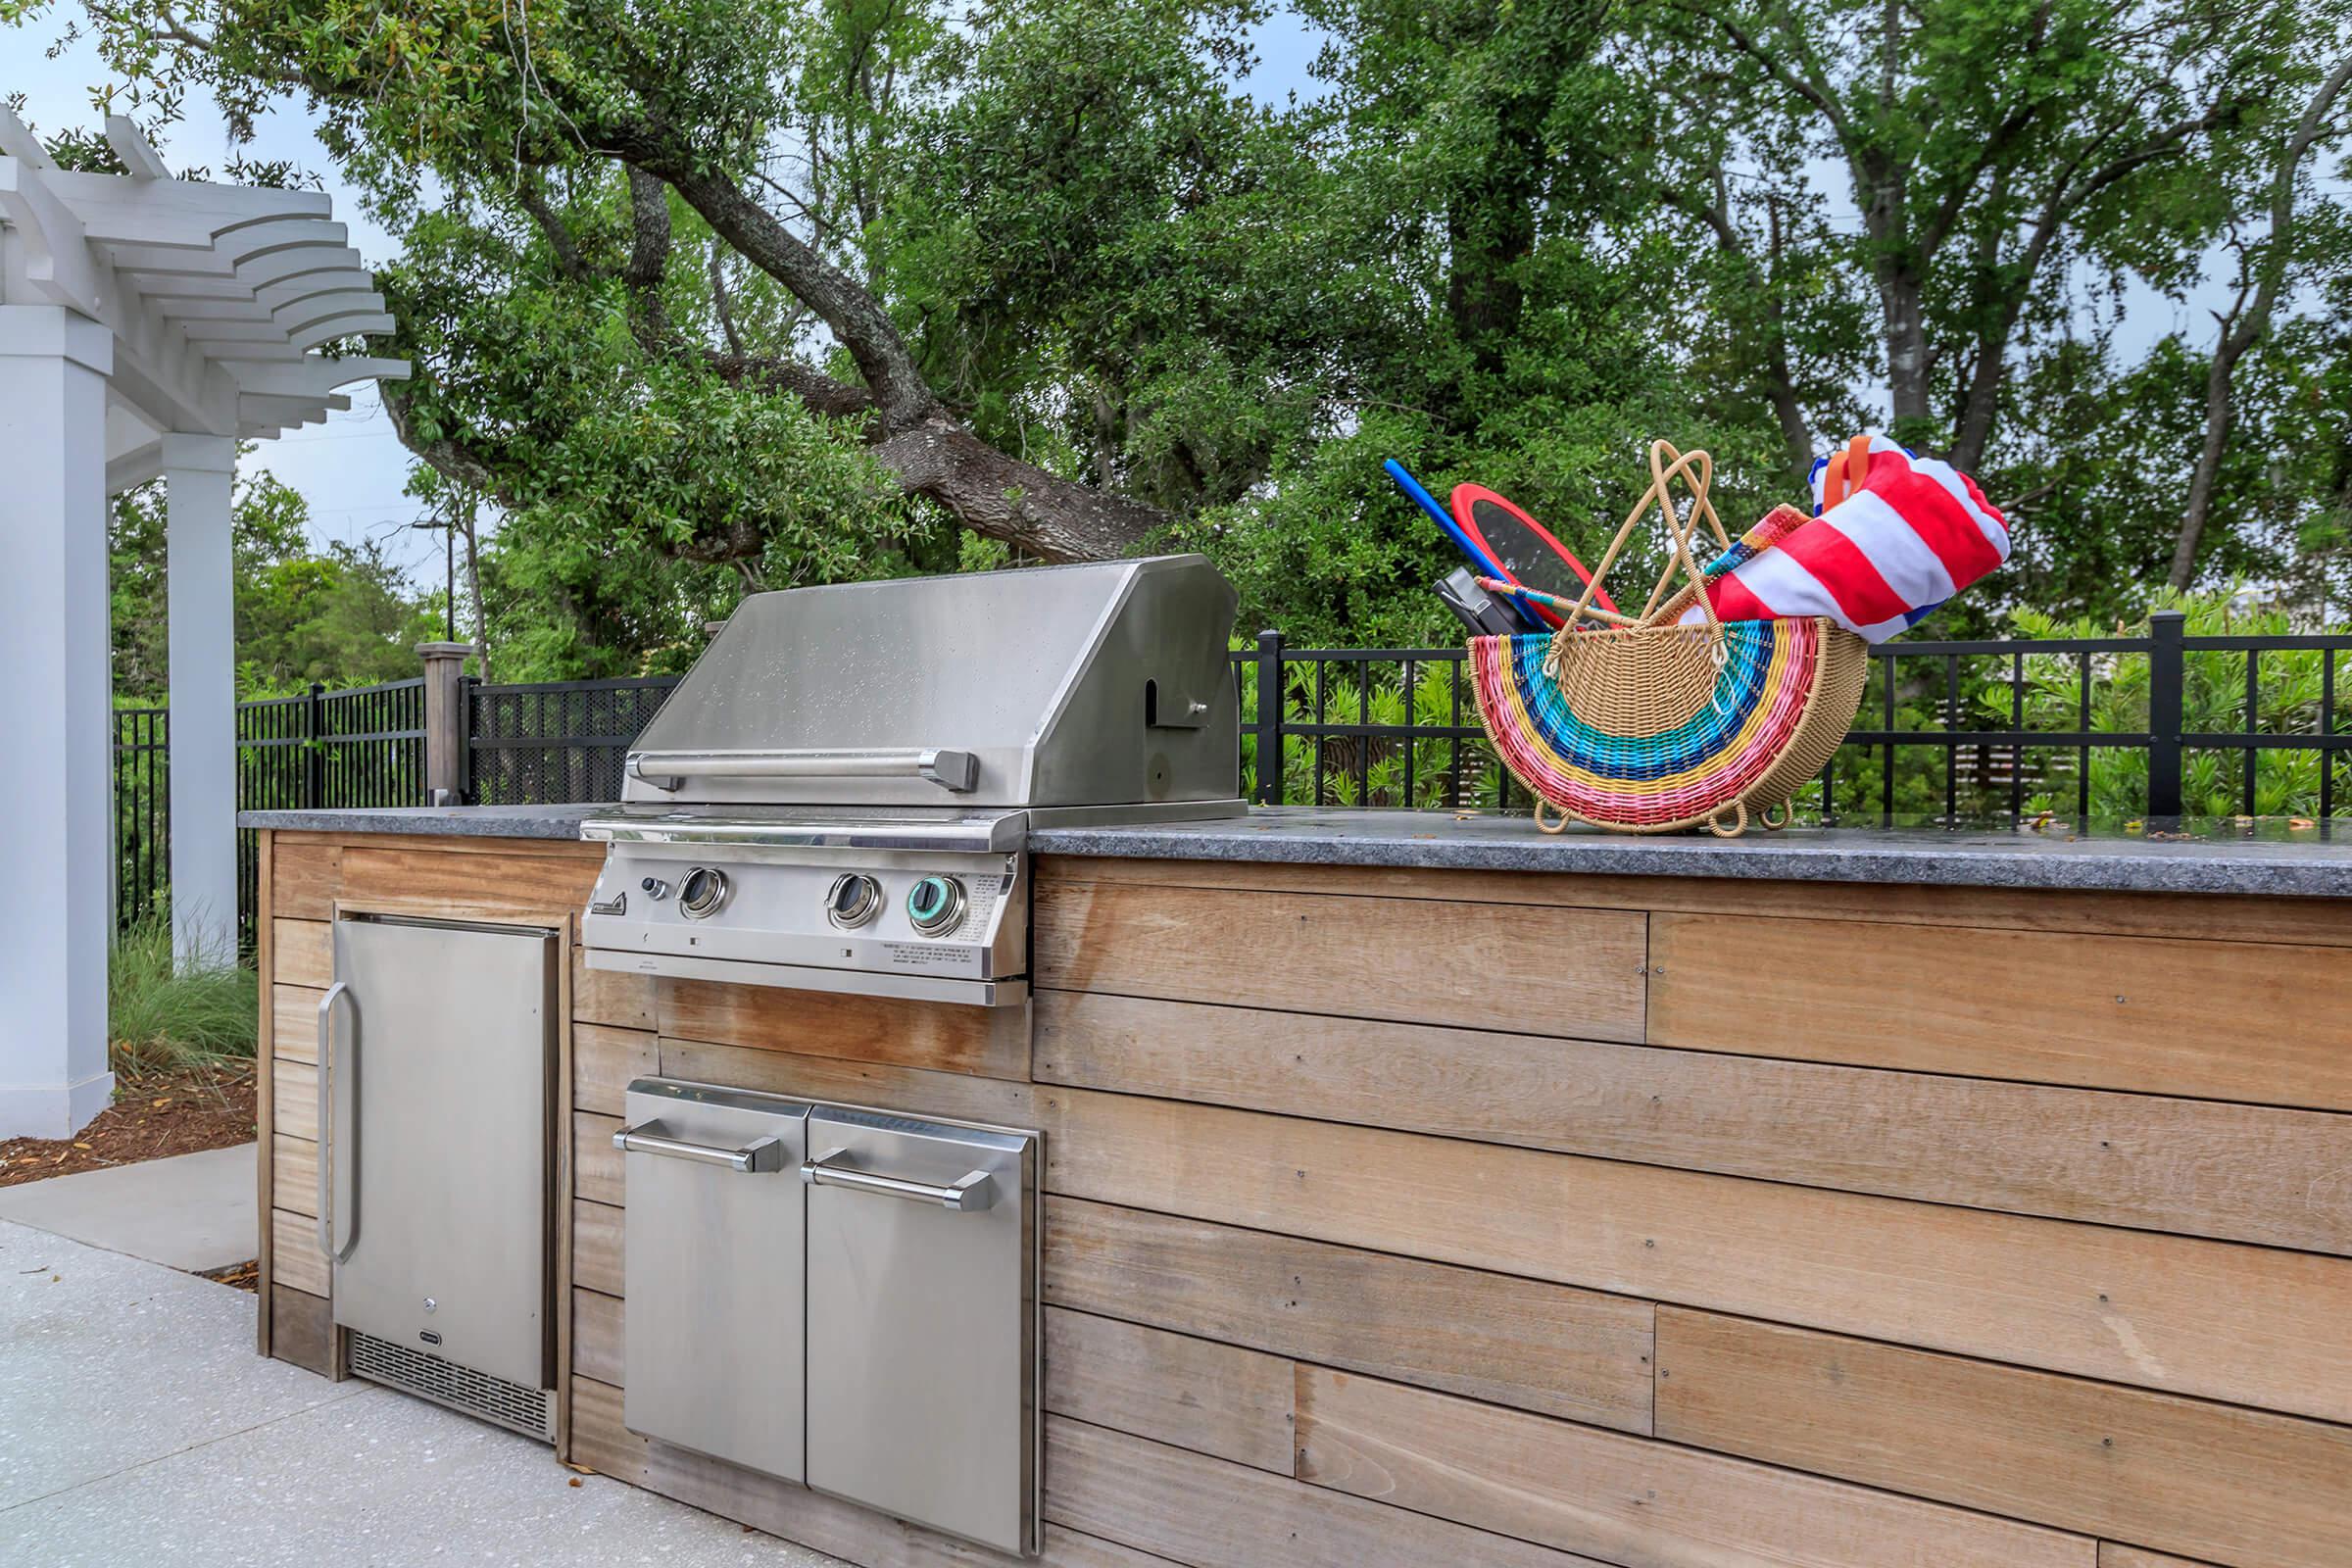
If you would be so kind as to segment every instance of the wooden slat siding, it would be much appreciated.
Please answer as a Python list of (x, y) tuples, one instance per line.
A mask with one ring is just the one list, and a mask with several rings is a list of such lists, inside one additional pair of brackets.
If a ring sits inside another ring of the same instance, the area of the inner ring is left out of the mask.
[(274, 1294), (270, 1227), (257, 1219), (272, 1213), (276, 1176), (273, 1157), (267, 1157), (273, 1124), (273, 1075), (259, 1068), (274, 1061), (272, 997), (267, 988), (276, 968), (271, 895), (273, 868), (272, 833), (265, 831), (257, 834), (257, 976), (256, 1098), (255, 1118), (257, 1138), (265, 1156), (256, 1159), (255, 1205), (257, 1239), (255, 1337), (257, 1354), (267, 1358), (274, 1354)]
[(2352, 1254), (2352, 1183), (2336, 1179), (2352, 1144), (2352, 1118), (2336, 1113), (2039, 1086), (1718, 1054), (1321, 1017), (1164, 1001), (1048, 992), (1037, 998), (1036, 1077), (1042, 1082), (1178, 1099), (1895, 1197)]
[(268, 972), (276, 983), (306, 986), (322, 990), (332, 983), (332, 922), (324, 920), (274, 918), (268, 923), (272, 936), (273, 963)]
[(637, 1436), (622, 1425), (622, 1391), (583, 1377), (573, 1379), (574, 1440), (572, 1462), (868, 1568), (1170, 1568), (1165, 1559), (1048, 1525), (1039, 1557), (1017, 1558), (945, 1537), (791, 1484)]
[(2213, 1565), (2110, 1542), (2101, 1544), (2097, 1568), (2215, 1568)]
[[(662, 1041), (663, 1072), (791, 1094), (1039, 1128), (1046, 1133), (1047, 1188), (1053, 1194), (1874, 1338), (2336, 1420), (2352, 1419), (2352, 1386), (2338, 1374), (2352, 1355), (2352, 1262), (2342, 1258), (1920, 1203), (1170, 1102)], [(762, 1077), (738, 1078), (735, 1064), (765, 1057)]]
[(322, 1298), (329, 1294), (329, 1274), (325, 1258), (319, 1250), (316, 1218), (293, 1213), (281, 1208), (270, 1211), (272, 1252), (275, 1265), (275, 1285)]
[(339, 898), (341, 904), (373, 909), (412, 910), (436, 917), (498, 920), (538, 920), (554, 914), (573, 914), (585, 906), (602, 860), (560, 857), (483, 853), (459, 856), (428, 848), (363, 848), (355, 845), (344, 848)]
[(322, 1376), (329, 1376), (334, 1335), (330, 1304), (324, 1298), (277, 1284), (271, 1287), (272, 1355)]
[(307, 836), (327, 838), (347, 849), (499, 858), (530, 858), (575, 861), (600, 870), (606, 857), (606, 844), (570, 838), (537, 838), (466, 833), (453, 834), (369, 833), (341, 831)]
[(2095, 1541), (1814, 1476), (1578, 1426), (1348, 1374), (1301, 1366), (1298, 1389), (1298, 1475), (1312, 1484), (1620, 1564), (1800, 1563), (1814, 1568), (2095, 1568)]
[(656, 1024), (655, 979), (651, 976), (589, 968), (585, 961), (584, 950), (574, 946), (571, 958), (572, 1017), (577, 1022), (651, 1032)]
[(622, 1384), (624, 1373), (625, 1304), (620, 1298), (586, 1289), (575, 1289), (569, 1294), (572, 1304), (572, 1369), (578, 1376), (617, 1387)]
[(572, 1284), (617, 1298), (625, 1295), (623, 1210), (618, 1206), (575, 1199), (571, 1203)]
[(1127, 1096), (1040, 1088), (1050, 1192), (1881, 1339), (2338, 1420), (2352, 1417), (2352, 1259), (1808, 1189)]
[(278, 1059), (315, 1063), (318, 1058), (318, 1008), (326, 994), (324, 990), (281, 984), (270, 987), (270, 1030), (272, 1054)]
[(1670, 1440), (2202, 1558), (2273, 1568), (2341, 1568), (2352, 1556), (2352, 1428), (1675, 1308), (1662, 1308), (1658, 1334), (1658, 1433)]
[(658, 1039), (653, 1033), (575, 1022), (572, 1031), (573, 1065), (571, 1102), (575, 1108), (615, 1116), (623, 1114), (627, 1085), (636, 1078), (655, 1074), (658, 1069)]
[(1046, 1513), (1056, 1524), (1126, 1544), (1200, 1568), (1607, 1568), (1590, 1557), (1569, 1554), (1083, 1423), (1053, 1417), (1047, 1424)]
[(2352, 966), (2337, 950), (2309, 946), (2237, 944), (1660, 914), (1651, 927), (1650, 1043), (1706, 1050), (2326, 1109), (2352, 1109)]
[(310, 1141), (281, 1134), (271, 1137), (274, 1206), (290, 1212), (317, 1218), (318, 1146)]
[(1644, 916), (1626, 911), (1056, 882), (1035, 889), (1031, 963), (1040, 987), (1272, 1006), (1306, 1012), (1507, 1028), (1540, 1017), (1564, 1034), (1596, 1039), (1639, 1041), (1643, 1025)]
[(1035, 860), (1037, 886), (1086, 882), (1720, 914), (2132, 935), (2201, 940), (2352, 946), (2352, 900), (2131, 893), (1672, 876), (1619, 876), (1484, 869), (1472, 870), (1045, 856)]
[(572, 1195), (578, 1198), (617, 1205), (624, 1203), (624, 1155), (612, 1145), (612, 1136), (624, 1126), (622, 1118), (576, 1110), (570, 1116), (572, 1135)]
[(1653, 1306), (1650, 1302), (1492, 1273), (1056, 1197), (1045, 1205), (1044, 1291), (1049, 1302), (1620, 1430), (1645, 1433), (1651, 1424)]
[(1024, 1128), (1041, 1126), (1036, 1092), (1028, 1085), (927, 1070), (844, 1061), (662, 1037), (658, 1045), (662, 1075), (806, 1099), (889, 1109), (914, 1116), (944, 1116)]
[(553, 993), (553, 1016), (546, 1021), (553, 1032), (555, 1057), (548, 1108), (553, 1158), (550, 1186), (552, 1203), (546, 1218), (548, 1247), (547, 1291), (554, 1317), (554, 1366), (553, 1432), (555, 1452), (560, 1456), (569, 1453), (571, 1418), (570, 1380), (566, 1371), (573, 1359), (571, 1314), (562, 1309), (572, 1292), (571, 1228), (564, 1220), (561, 1196), (573, 1185), (575, 1152), (564, 1117), (576, 1074), (571, 976), (576, 921), (564, 920), (545, 962)]
[(1288, 1358), (1051, 1306), (1045, 1313), (1046, 1404), (1054, 1413), (1287, 1476), (1292, 1475), (1295, 1365)]
[(663, 1035), (760, 1049), (1016, 1080), (1029, 1078), (1029, 1014), (1027, 1006), (978, 1007), (665, 978), (657, 985), (659, 1028)]
[(318, 1136), (318, 1069), (312, 1064), (281, 1057), (271, 1063), (273, 1105), (272, 1131), (316, 1143)]
[(302, 918), (324, 921), (331, 918), (341, 877), (342, 845), (314, 837), (272, 833), (273, 850), (270, 882), (270, 906), (272, 917)]

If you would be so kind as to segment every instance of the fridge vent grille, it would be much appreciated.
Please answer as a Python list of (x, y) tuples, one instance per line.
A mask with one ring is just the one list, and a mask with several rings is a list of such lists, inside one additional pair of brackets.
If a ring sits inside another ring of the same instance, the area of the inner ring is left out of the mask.
[(554, 1440), (554, 1392), (526, 1387), (395, 1343), (354, 1331), (349, 1333), (349, 1369), (353, 1374), (404, 1391), (543, 1441)]

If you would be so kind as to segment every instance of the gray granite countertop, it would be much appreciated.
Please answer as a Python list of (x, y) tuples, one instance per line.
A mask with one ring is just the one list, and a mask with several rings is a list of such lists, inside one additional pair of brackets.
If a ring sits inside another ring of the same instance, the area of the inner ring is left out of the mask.
[[(2180, 833), (2151, 833), (2135, 828), (1956, 832), (1934, 829), (1793, 829), (1725, 841), (1702, 835), (1628, 836), (1578, 828), (1557, 836), (1541, 834), (1525, 816), (1280, 808), (1254, 809), (1245, 817), (1200, 822), (1032, 830), (1029, 845), (1040, 854), (1324, 864), (2057, 889), (2352, 897), (2352, 833), (2291, 828), (2282, 822), (2190, 824)], [(571, 839), (583, 819), (614, 809), (609, 805), (244, 812), (241, 826), (302, 831)]]
[(577, 840), (581, 821), (618, 809), (611, 803), (544, 806), (503, 806), (248, 810), (237, 813), (240, 828), (330, 833)]

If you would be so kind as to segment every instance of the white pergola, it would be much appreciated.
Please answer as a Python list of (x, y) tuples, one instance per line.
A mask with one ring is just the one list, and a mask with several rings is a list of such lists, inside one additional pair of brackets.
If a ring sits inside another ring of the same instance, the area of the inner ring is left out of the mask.
[(175, 180), (127, 119), (109, 118), (105, 132), (127, 176), (59, 171), (15, 116), (0, 106), (0, 806), (20, 870), (0, 905), (0, 1136), (68, 1137), (109, 1102), (107, 971), (114, 883), (108, 497), (160, 475), (167, 482), (172, 905), (182, 953), (230, 953), (236, 920), (234, 667), (230, 497), (238, 441), (271, 437), (349, 406), (336, 387), (407, 374), (404, 361), (319, 357), (318, 345), (394, 326), (323, 194)]

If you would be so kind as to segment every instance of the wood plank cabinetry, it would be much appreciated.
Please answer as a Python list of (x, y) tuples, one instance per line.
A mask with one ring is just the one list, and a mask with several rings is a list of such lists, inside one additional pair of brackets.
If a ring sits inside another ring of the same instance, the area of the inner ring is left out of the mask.
[[(1072, 1568), (1424, 1568), (1429, 1562), (1618, 1568), (2345, 1568), (2352, 1558), (2352, 923), (2335, 904), (1045, 858), (1035, 876), (1032, 1004), (993, 1013), (572, 971), (566, 1075), (564, 1456), (874, 1568), (1013, 1560), (630, 1434), (621, 1423), (624, 1172), (609, 1147), (628, 1080), (650, 1073), (1043, 1130), (1047, 1563)], [(268, 855), (271, 1055), (270, 1342), (278, 1355), (323, 1365), (331, 1352), (312, 1222), (311, 1030), (335, 906), (404, 896), (490, 918), (580, 902), (598, 858), (582, 846), (279, 835)]]

